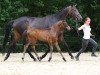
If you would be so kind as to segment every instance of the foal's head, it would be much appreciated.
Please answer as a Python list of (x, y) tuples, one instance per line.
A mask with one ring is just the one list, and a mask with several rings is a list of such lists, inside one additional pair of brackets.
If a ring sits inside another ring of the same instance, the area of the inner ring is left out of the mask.
[(68, 29), (66, 30), (71, 30), (70, 26), (68, 24), (64, 19), (62, 22), (62, 26), (64, 26), (64, 28)]
[(54, 24), (53, 28), (57, 30), (62, 30), (66, 28), (68, 29), (66, 30), (68, 30), (72, 29), (70, 27), (65, 20), (60, 20), (62, 21), (58, 21), (58, 22)]

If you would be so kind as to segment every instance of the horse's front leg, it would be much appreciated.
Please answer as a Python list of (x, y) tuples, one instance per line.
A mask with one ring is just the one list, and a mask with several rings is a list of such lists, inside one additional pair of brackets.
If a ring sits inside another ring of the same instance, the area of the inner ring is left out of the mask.
[(65, 42), (64, 37), (62, 37), (62, 41), (63, 45), (67, 48), (68, 53), (71, 57), (71, 59), (74, 59), (74, 57), (71, 52), (67, 43)]
[(56, 41), (55, 45), (57, 49), (61, 55), (63, 60), (66, 62), (66, 60), (64, 56), (63, 56), (60, 48), (57, 42)]

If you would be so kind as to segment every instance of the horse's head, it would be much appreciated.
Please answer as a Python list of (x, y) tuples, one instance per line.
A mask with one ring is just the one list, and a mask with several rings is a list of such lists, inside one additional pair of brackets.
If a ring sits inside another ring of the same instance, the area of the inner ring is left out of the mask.
[(75, 20), (79, 22), (82, 21), (82, 17), (78, 11), (76, 7), (76, 5), (71, 5), (67, 8), (69, 8), (69, 13), (68, 14), (73, 17), (74, 17)]

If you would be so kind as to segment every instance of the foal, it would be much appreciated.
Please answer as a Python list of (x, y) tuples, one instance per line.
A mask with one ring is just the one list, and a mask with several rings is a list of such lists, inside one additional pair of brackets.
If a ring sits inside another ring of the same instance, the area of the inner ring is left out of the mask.
[(45, 42), (49, 45), (50, 49), (50, 56), (48, 61), (50, 61), (52, 57), (53, 47), (53, 45), (55, 45), (57, 49), (60, 53), (62, 57), (62, 58), (65, 62), (66, 60), (62, 54), (61, 50), (58, 44), (58, 33), (64, 29), (65, 28), (67, 28), (67, 30), (70, 30), (70, 28), (66, 22), (64, 21), (59, 21), (57, 22), (49, 28), (47, 29), (40, 29), (34, 28), (34, 29), (30, 27), (27, 28), (29, 29), (25, 32), (27, 41), (25, 45), (24, 44), (24, 48), (22, 60), (24, 60), (25, 54), (25, 53), (27, 49), (30, 44), (32, 45), (32, 50), (33, 48), (34, 52), (39, 60), (40, 60), (40, 59), (35, 49), (35, 44), (37, 40)]

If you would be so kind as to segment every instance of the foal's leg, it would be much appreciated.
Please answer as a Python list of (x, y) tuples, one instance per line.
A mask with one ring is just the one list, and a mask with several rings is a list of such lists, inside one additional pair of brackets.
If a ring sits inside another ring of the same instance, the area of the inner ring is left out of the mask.
[[(35, 61), (36, 61), (36, 59), (31, 53), (31, 47), (29, 45), (29, 49), (28, 47), (27, 52), (31, 58)], [(24, 37), (23, 38), (23, 44), (24, 46), (27, 42), (26, 38), (27, 40), (26, 36)], [(24, 36), (24, 33), (23, 34)]]
[(58, 43), (55, 43), (55, 45), (57, 49), (61, 55), (63, 60), (66, 62), (66, 60), (62, 54), (60, 47), (59, 47)]
[(50, 56), (48, 61), (51, 61), (52, 57), (53, 47), (53, 45), (50, 45)]
[(34, 50), (35, 55), (36, 55), (38, 60), (40, 61), (40, 58), (37, 53), (35, 49), (35, 45), (32, 45), (32, 49)]
[[(71, 59), (74, 59), (74, 57), (71, 52), (68, 45), (65, 41), (63, 35), (63, 33), (62, 33), (58, 36), (59, 42), (62, 42), (65, 47), (66, 47), (68, 52), (71, 57)], [(49, 53), (50, 49), (48, 49), (45, 54), (40, 57), (41, 60)]]
[(29, 45), (29, 43), (28, 43), (24, 45), (24, 49), (22, 59), (24, 62), (25, 53)]

